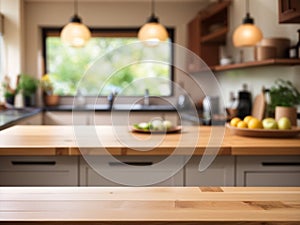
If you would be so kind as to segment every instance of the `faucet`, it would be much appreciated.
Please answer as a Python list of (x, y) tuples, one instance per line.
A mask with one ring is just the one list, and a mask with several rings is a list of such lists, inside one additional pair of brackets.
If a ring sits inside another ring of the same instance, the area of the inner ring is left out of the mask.
[(112, 109), (115, 97), (115, 92), (112, 91), (107, 97), (108, 102), (109, 106), (110, 111)]
[(145, 89), (144, 101), (144, 105), (147, 106), (151, 105), (150, 104), (149, 94), (149, 90), (147, 89)]
[(84, 107), (86, 104), (86, 99), (81, 90), (78, 90), (75, 101), (76, 106), (79, 107)]

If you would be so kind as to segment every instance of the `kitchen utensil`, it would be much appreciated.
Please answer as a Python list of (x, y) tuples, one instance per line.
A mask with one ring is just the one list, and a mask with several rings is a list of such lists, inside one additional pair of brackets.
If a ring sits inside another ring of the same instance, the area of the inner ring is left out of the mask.
[(260, 42), (260, 46), (266, 46), (275, 47), (276, 49), (276, 58), (288, 58), (288, 50), (290, 46), (290, 39), (286, 38), (265, 38)]
[(212, 115), (217, 114), (219, 114), (219, 97), (217, 96), (206, 96), (203, 101), (203, 111), (206, 113), (208, 113)]
[(254, 100), (252, 111), (251, 115), (257, 118), (257, 119), (262, 120), (264, 118), (265, 114), (266, 104), (265, 93), (265, 89), (263, 88), (260, 94), (257, 95)]
[(254, 50), (255, 60), (258, 61), (266, 59), (275, 58), (276, 58), (276, 48), (271, 46), (256, 46)]

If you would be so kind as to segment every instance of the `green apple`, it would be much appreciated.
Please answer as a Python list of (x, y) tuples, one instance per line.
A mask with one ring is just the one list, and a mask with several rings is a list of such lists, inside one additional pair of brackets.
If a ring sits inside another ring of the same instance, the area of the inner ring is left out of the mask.
[(264, 129), (278, 129), (278, 125), (275, 119), (273, 118), (265, 118), (264, 120), (263, 118), (262, 124)]
[(164, 130), (163, 121), (159, 119), (156, 119), (151, 121), (151, 126), (152, 130), (159, 131), (160, 131)]
[(165, 120), (164, 122), (163, 120), (163, 125), (166, 130), (167, 128), (167, 130), (172, 128), (173, 125), (171, 121), (167, 120)]
[(278, 128), (282, 130), (292, 129), (290, 128), (292, 128), (290, 119), (286, 117), (282, 117), (278, 120), (277, 124), (278, 122)]
[(142, 122), (138, 124), (137, 127), (139, 129), (148, 130), (149, 128), (149, 123), (143, 122)]

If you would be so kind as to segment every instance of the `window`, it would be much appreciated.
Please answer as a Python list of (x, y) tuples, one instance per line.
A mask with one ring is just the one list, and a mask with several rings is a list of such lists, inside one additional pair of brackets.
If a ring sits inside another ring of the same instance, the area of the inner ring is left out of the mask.
[[(131, 46), (138, 41), (137, 36), (138, 29), (92, 29), (92, 38), (84, 48), (75, 48), (66, 46), (62, 44), (59, 35), (61, 29), (55, 29), (43, 28), (43, 38), (45, 65), (45, 69), (46, 73), (50, 74), (56, 88), (57, 95), (66, 96), (74, 96), (77, 92), (78, 84), (85, 73), (99, 57), (122, 46), (126, 46), (123, 50), (120, 56), (117, 50), (112, 57), (106, 57), (104, 63), (101, 59), (102, 65), (99, 65), (104, 68), (107, 63), (119, 69), (114, 74), (105, 74), (105, 69), (101, 69), (97, 70), (97, 75), (89, 79), (85, 80), (85, 85), (80, 88), (81, 93), (87, 96), (107, 96), (112, 92), (116, 92), (124, 96), (143, 96), (147, 88), (151, 96), (170, 96), (172, 92), (173, 69), (172, 68), (172, 55), (173, 29), (168, 29), (170, 35), (169, 44), (164, 45), (164, 49), (158, 49), (157, 58), (168, 62), (171, 64), (148, 62), (130, 64), (126, 67), (118, 68), (118, 64), (122, 56), (133, 57)], [(166, 82), (161, 82), (160, 85), (153, 84), (150, 79), (155, 80), (155, 78), (162, 78)], [(135, 81), (146, 78), (143, 85), (132, 85)], [(132, 54), (127, 54), (123, 52), (129, 50)], [(102, 85), (99, 91), (99, 83), (102, 83), (106, 85)]]

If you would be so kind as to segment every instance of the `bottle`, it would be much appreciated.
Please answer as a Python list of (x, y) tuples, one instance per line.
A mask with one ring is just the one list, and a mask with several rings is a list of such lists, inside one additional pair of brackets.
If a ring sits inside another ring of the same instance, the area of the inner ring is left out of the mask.
[(291, 46), (289, 49), (289, 58), (293, 59), (297, 58), (297, 46)]
[(14, 101), (14, 107), (17, 108), (23, 108), (24, 106), (24, 99), (23, 94), (20, 90), (15, 96)]
[(150, 104), (149, 94), (149, 90), (147, 88), (145, 91), (144, 100), (144, 104), (145, 106), (149, 106)]
[(238, 108), (237, 106), (238, 112), (237, 116), (242, 119), (247, 116), (252, 114), (251, 113), (252, 108), (251, 93), (246, 89), (248, 89), (246, 84), (243, 85), (243, 90), (238, 93)]
[[(24, 100), (23, 91), (21, 90), (19, 90), (15, 96), (14, 99), (14, 107), (17, 108), (23, 108), (24, 106)], [(17, 87), (19, 86), (20, 80), (20, 75), (18, 75), (17, 78)]]

